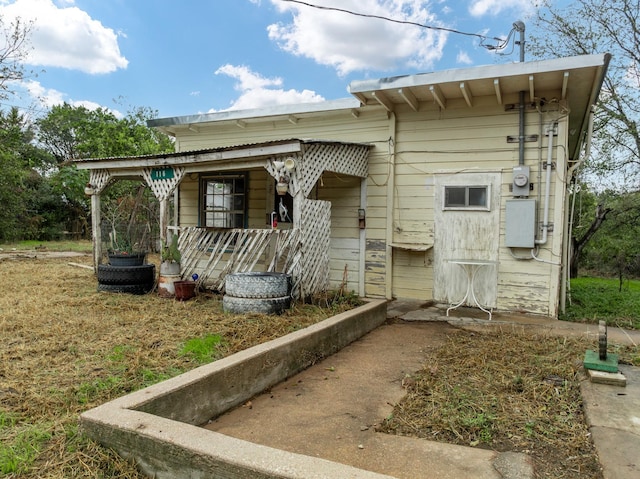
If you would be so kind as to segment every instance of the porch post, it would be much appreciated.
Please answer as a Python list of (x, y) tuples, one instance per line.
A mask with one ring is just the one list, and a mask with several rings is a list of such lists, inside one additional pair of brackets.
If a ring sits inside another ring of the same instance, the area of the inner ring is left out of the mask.
[(93, 256), (94, 270), (97, 274), (98, 265), (101, 263), (102, 257), (101, 222), (101, 201), (99, 192), (94, 192), (91, 196), (91, 206), (92, 228)]
[(168, 212), (169, 212), (168, 203), (168, 198), (162, 198), (159, 202), (159, 221), (160, 237), (162, 241), (166, 244), (168, 244), (167, 230), (169, 217)]

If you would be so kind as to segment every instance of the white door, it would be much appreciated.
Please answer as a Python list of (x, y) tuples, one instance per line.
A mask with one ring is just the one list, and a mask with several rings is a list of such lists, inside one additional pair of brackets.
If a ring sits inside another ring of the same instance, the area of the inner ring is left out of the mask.
[[(500, 173), (483, 173), (436, 174), (435, 178), (434, 229), (434, 299), (439, 302), (453, 304), (460, 302), (465, 294), (467, 286), (467, 272), (458, 264), (449, 261), (454, 260), (475, 260), (497, 262), (499, 253), (500, 197)], [(484, 308), (496, 308), (497, 296), (497, 265), (490, 264), (478, 267), (474, 282), (475, 297)], [(466, 305), (475, 306), (471, 298), (467, 298)]]

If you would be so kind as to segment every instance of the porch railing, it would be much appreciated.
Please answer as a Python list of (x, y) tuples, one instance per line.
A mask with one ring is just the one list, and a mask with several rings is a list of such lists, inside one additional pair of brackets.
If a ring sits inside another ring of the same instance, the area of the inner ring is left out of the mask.
[(183, 278), (190, 278), (193, 274), (197, 274), (199, 283), (210, 289), (223, 292), (225, 276), (230, 273), (255, 271), (282, 272), (292, 274), (293, 282), (292, 296), (297, 297), (299, 289), (297, 269), (300, 262), (300, 235), (298, 229), (285, 230), (269, 229), (211, 229), (196, 227), (180, 228), (178, 246), (182, 254), (181, 273)]

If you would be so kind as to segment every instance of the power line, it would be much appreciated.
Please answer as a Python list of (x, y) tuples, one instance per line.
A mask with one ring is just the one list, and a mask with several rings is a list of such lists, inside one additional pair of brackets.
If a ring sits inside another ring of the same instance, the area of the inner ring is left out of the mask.
[[(506, 46), (511, 36), (511, 33), (506, 40), (501, 38), (484, 36), (480, 34), (465, 32), (449, 28), (435, 26), (423, 24), (417, 22), (394, 19), (389, 17), (371, 14), (366, 14), (352, 11), (335, 7), (330, 7), (313, 4), (298, 0), (280, 0), (284, 2), (294, 3), (322, 10), (335, 11), (361, 17), (378, 19), (400, 24), (404, 24), (416, 26), (423, 28), (474, 37), (481, 39), (481, 45), (492, 50), (502, 49)], [(483, 42), (487, 40), (492, 40), (500, 43), (497, 46), (487, 45)]]

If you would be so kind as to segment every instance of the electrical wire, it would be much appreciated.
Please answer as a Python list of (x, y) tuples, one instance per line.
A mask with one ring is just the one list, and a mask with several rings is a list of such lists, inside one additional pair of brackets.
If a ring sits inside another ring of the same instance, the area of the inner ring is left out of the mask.
[[(299, 0), (280, 0), (280, 1), (302, 5), (322, 10), (335, 11), (361, 17), (368, 18), (378, 19), (400, 24), (411, 25), (433, 30), (440, 31), (479, 38), (481, 40), (480, 45), (490, 50), (500, 50), (506, 47), (517, 28), (514, 26), (506, 39), (495, 37), (489, 37), (481, 34), (465, 32), (449, 28), (434, 26), (411, 21), (401, 20), (379, 15), (361, 13), (341, 8), (317, 5)], [(485, 42), (489, 40), (499, 42), (498, 45), (487, 45)]]

